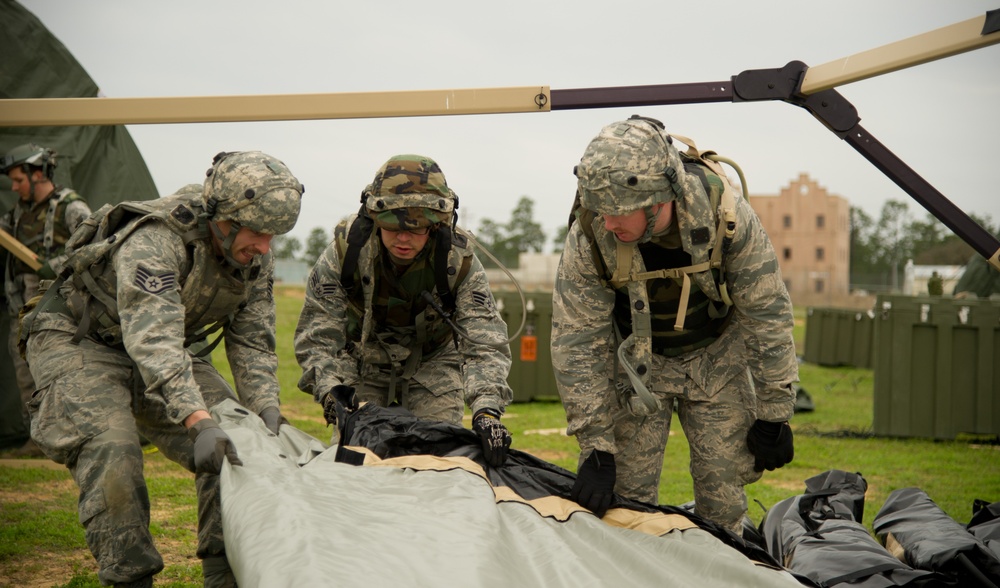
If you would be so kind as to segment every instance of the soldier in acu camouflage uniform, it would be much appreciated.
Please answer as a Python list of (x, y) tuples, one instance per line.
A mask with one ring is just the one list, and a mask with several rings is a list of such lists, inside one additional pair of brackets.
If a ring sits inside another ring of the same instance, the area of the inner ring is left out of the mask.
[[(744, 485), (760, 479), (762, 470), (780, 467), (793, 458), (792, 432), (787, 423), (793, 412), (797, 366), (792, 336), (792, 307), (771, 245), (752, 209), (741, 196), (734, 199), (735, 234), (719, 268), (705, 269), (718, 233), (717, 216), (700, 180), (686, 171), (677, 150), (659, 121), (637, 117), (606, 126), (588, 147), (575, 171), (582, 207), (567, 236), (554, 290), (552, 354), (557, 382), (568, 420), (568, 433), (576, 436), (581, 449), (578, 476), (571, 498), (602, 516), (612, 501), (612, 493), (655, 504), (674, 403), (689, 443), (696, 513), (739, 533), (747, 505)], [(618, 268), (628, 279), (612, 282)], [(683, 267), (694, 271), (671, 271)]]
[(198, 555), (202, 560), (206, 586), (235, 586), (223, 543), (218, 481), (224, 459), (241, 466), (234, 445), (206, 410), (235, 394), (211, 364), (193, 353), (189, 346), (222, 337), (240, 401), (275, 435), (283, 421), (279, 411), (271, 239), (292, 229), (298, 216), (303, 187), (282, 162), (258, 151), (217, 154), (204, 185), (188, 185), (176, 194), (152, 201), (124, 203), (97, 211), (85, 225), (122, 218), (111, 236), (77, 243), (83, 229), (70, 241), (72, 274), (50, 286), (21, 324), (27, 335), (26, 354), (39, 388), (30, 402), (33, 440), (55, 461), (66, 464), (80, 488), (79, 513), (89, 547), (98, 561), (100, 581), (118, 586), (149, 586), (164, 564), (148, 531), (150, 507), (144, 476), (139, 434), (154, 443), (167, 457), (195, 473), (199, 502)]
[[(453, 226), (458, 197), (450, 190), (439, 166), (432, 159), (418, 155), (398, 155), (385, 162), (363, 194), (361, 211), (335, 227), (335, 237), (313, 267), (295, 337), (296, 356), (304, 372), (298, 386), (323, 405), (328, 422), (336, 424), (335, 401), (372, 402), (384, 407), (396, 401), (419, 417), (460, 425), (466, 403), (473, 413), (473, 428), (481, 436), (485, 458), (493, 465), (503, 464), (511, 438), (499, 419), (513, 396), (506, 382), (511, 362), (506, 325), (497, 311), (483, 267), (460, 230)], [(450, 313), (451, 327), (441, 312)]]
[[(26, 406), (35, 388), (29, 368), (17, 349), (17, 328), (18, 314), (24, 303), (37, 293), (40, 280), (53, 278), (63, 267), (65, 244), (74, 230), (91, 214), (86, 202), (74, 190), (54, 185), (53, 178), (58, 161), (54, 150), (34, 144), (27, 144), (16, 147), (6, 154), (0, 163), (0, 172), (9, 176), (12, 182), (12, 189), (19, 197), (12, 209), (0, 219), (0, 228), (9, 233), (38, 256), (41, 267), (36, 271), (11, 254), (7, 254), (4, 279), (4, 288), (11, 325), (8, 346), (15, 370), (16, 379), (21, 398), (22, 414), (26, 429), (31, 425)], [(25, 455), (42, 455), (31, 440), (18, 453)]]

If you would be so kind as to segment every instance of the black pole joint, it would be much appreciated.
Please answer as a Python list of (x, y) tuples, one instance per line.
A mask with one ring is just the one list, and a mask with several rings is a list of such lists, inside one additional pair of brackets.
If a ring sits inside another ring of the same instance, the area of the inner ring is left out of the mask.
[(793, 61), (778, 69), (747, 70), (733, 77), (733, 102), (772, 100), (781, 100), (805, 109), (830, 130), (842, 138), (861, 121), (856, 108), (835, 90), (831, 89), (804, 96), (799, 91), (808, 66), (801, 61)]

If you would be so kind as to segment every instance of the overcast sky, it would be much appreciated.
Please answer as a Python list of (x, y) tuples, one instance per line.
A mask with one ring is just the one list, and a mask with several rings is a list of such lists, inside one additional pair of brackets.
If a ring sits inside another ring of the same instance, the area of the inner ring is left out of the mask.
[[(843, 0), (837, 2), (717, 0), (713, 2), (631, 1), (365, 1), (243, 0), (239, 1), (173, 0), (169, 2), (21, 0), (73, 54), (108, 97), (147, 97), (393, 91), (546, 85), (554, 89), (723, 81), (747, 69), (780, 68), (793, 59), (815, 66), (978, 16), (998, 6), (993, 1)], [(520, 196), (530, 196), (549, 239), (566, 219), (576, 186), (571, 170), (601, 126), (637, 113), (662, 119), (668, 129), (740, 162), (753, 195), (776, 194), (802, 172), (876, 218), (886, 199), (905, 200), (919, 219), (926, 211), (848, 145), (800, 108), (779, 102), (751, 102), (520, 114), (282, 122), (134, 125), (128, 126), (162, 195), (202, 179), (214, 153), (223, 150), (262, 150), (283, 160), (307, 187), (302, 216), (292, 234), (303, 240), (314, 226), (329, 228), (359, 206), (358, 195), (387, 157), (400, 153), (421, 153), (437, 160), (460, 199), (460, 223), (474, 231), (485, 217), (505, 223)], [(858, 109), (862, 126), (962, 209), (1000, 220), (997, 171), (1000, 166), (1000, 46), (993, 46), (837, 88)]]

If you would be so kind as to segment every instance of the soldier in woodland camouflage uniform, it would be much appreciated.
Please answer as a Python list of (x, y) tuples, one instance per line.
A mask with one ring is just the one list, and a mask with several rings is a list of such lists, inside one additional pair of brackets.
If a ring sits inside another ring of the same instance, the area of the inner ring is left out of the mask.
[[(481, 437), (486, 460), (493, 465), (503, 464), (511, 438), (499, 419), (513, 396), (506, 382), (511, 362), (506, 325), (498, 313), (483, 267), (460, 230), (452, 225), (457, 199), (435, 161), (419, 155), (397, 155), (384, 164), (363, 194), (361, 211), (335, 227), (335, 237), (313, 267), (295, 337), (296, 356), (304, 372), (298, 386), (322, 404), (329, 423), (336, 423), (335, 401), (339, 398), (350, 403), (368, 401), (384, 407), (396, 401), (419, 417), (461, 425), (465, 402), (473, 412), (473, 428)], [(456, 333), (441, 314), (443, 309), (462, 333)]]
[(970, 298), (990, 298), (995, 299), (1000, 297), (1000, 271), (995, 267), (984, 257), (976, 253), (969, 260), (965, 266), (964, 271), (956, 284), (953, 293), (955, 298), (961, 299)]
[[(74, 190), (54, 185), (53, 178), (58, 161), (53, 150), (34, 144), (26, 144), (13, 149), (5, 155), (0, 163), (0, 172), (9, 176), (12, 182), (12, 189), (19, 197), (12, 209), (0, 219), (0, 228), (9, 233), (38, 256), (41, 267), (36, 271), (10, 253), (6, 257), (4, 291), (11, 323), (8, 347), (13, 363), (21, 398), (22, 414), (26, 429), (30, 426), (30, 420), (25, 407), (35, 389), (29, 368), (17, 349), (17, 328), (18, 314), (24, 303), (37, 293), (40, 280), (53, 278), (63, 268), (65, 244), (74, 230), (91, 214), (86, 202)], [(42, 455), (30, 439), (19, 453), (26, 455)]]
[(199, 504), (198, 555), (202, 560), (206, 586), (235, 586), (223, 543), (218, 482), (224, 460), (241, 466), (234, 445), (206, 410), (235, 394), (211, 364), (192, 353), (189, 346), (222, 337), (240, 400), (275, 435), (283, 421), (279, 411), (271, 239), (292, 229), (298, 216), (303, 187), (282, 162), (258, 151), (217, 154), (204, 185), (188, 185), (176, 194), (152, 201), (110, 205), (95, 213), (83, 227), (122, 218), (110, 238), (82, 240), (83, 228), (72, 239), (67, 263), (74, 273), (50, 286), (21, 324), (27, 335), (26, 354), (39, 388), (30, 402), (32, 439), (56, 462), (66, 464), (80, 488), (79, 513), (89, 547), (99, 563), (101, 582), (118, 586), (148, 586), (164, 565), (148, 530), (150, 506), (144, 478), (140, 434), (155, 444), (167, 457), (195, 473)]
[[(602, 516), (612, 501), (612, 493), (655, 504), (674, 402), (689, 443), (696, 513), (738, 532), (747, 507), (744, 485), (760, 479), (762, 470), (780, 467), (793, 458), (792, 432), (787, 423), (793, 412), (797, 366), (792, 336), (792, 307), (771, 245), (752, 209), (742, 197), (736, 197), (731, 215), (736, 230), (720, 268), (706, 270), (705, 263), (717, 241), (717, 216), (698, 177), (686, 171), (676, 148), (658, 120), (635, 117), (605, 127), (588, 147), (575, 171), (582, 208), (567, 236), (554, 290), (552, 354), (557, 382), (568, 420), (568, 433), (576, 436), (581, 448), (578, 476), (571, 498)], [(613, 283), (608, 279), (620, 268), (628, 279)], [(715, 281), (724, 274), (723, 289)]]

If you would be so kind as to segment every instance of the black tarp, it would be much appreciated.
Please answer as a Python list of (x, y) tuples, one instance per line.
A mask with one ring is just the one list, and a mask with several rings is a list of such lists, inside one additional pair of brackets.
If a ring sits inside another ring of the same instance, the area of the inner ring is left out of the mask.
[(841, 586), (880, 588), (893, 586), (924, 587), (959, 586), (954, 579), (934, 572), (915, 570), (898, 560), (876, 541), (862, 524), (863, 504), (867, 483), (860, 474), (832, 470), (806, 480), (806, 493), (779, 502), (769, 510), (761, 524), (761, 531), (770, 553), (789, 569), (816, 582), (822, 587)]
[[(83, 196), (94, 211), (103, 204), (131, 200), (146, 200), (158, 197), (156, 186), (137, 147), (125, 127), (113, 126), (26, 127), (0, 127), (0, 155), (14, 147), (31, 142), (55, 149), (59, 154), (55, 180), (57, 184), (73, 188)], [(13, 0), (0, 0), (0, 25), (3, 29), (0, 39), (0, 99), (91, 97), (99, 96), (99, 87), (63, 44), (30, 12)], [(7, 349), (8, 321), (2, 319), (0, 327), (0, 449), (20, 446), (28, 437), (21, 419), (20, 399)], [(9, 211), (16, 198), (5, 175), (0, 178), (0, 213)]]
[(891, 493), (873, 523), (873, 530), (885, 546), (895, 553), (900, 553), (907, 563), (918, 569), (936, 571), (958, 578), (961, 586), (995, 588), (1000, 585), (1000, 559), (978, 538), (949, 516), (923, 491), (917, 488), (904, 488)]

